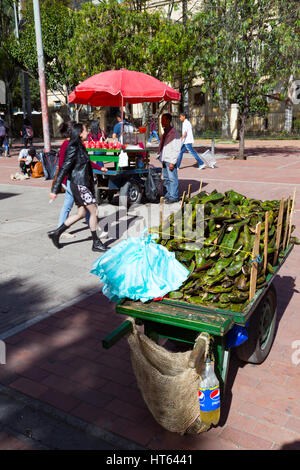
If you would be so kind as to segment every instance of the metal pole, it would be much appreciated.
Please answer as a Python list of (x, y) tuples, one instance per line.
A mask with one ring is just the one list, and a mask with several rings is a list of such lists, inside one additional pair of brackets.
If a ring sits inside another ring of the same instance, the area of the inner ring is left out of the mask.
[(124, 114), (123, 110), (124, 104), (124, 99), (122, 95), (121, 100), (121, 132), (120, 141), (122, 145), (123, 143), (123, 124)]
[(47, 94), (45, 76), (45, 70), (43, 50), (42, 34), (41, 29), (40, 11), (39, 0), (33, 0), (34, 14), (35, 26), (36, 40), (38, 63), (39, 78), (40, 92), (41, 101), (42, 117), (43, 128), (44, 146), (44, 152), (50, 152), (51, 148), (49, 126), (48, 112), (47, 103)]
[(14, 0), (13, 5), (14, 10), (15, 24), (15, 34), (17, 39), (19, 40), (19, 36), (18, 19), (17, 10), (16, 6), (16, 2)]
[[(25, 119), (27, 113), (26, 112), (25, 93), (24, 80), (24, 76), (23, 71), (20, 71), (19, 76), (21, 88), (22, 104), (23, 115), (23, 119)], [(16, 0), (13, 3), (15, 22), (15, 35), (18, 41), (19, 41), (19, 20), (17, 8), (16, 4)]]
[[(28, 74), (24, 71), (20, 71), (19, 77), (20, 81), (21, 88), (22, 102), (23, 118), (27, 117), (32, 124), (32, 115), (31, 117), (32, 112), (31, 103), (29, 83)], [(16, 0), (14, 0), (13, 3), (15, 23), (15, 35), (18, 41), (19, 39), (19, 21), (22, 17), (21, 4), (19, 4), (19, 9), (17, 10)]]

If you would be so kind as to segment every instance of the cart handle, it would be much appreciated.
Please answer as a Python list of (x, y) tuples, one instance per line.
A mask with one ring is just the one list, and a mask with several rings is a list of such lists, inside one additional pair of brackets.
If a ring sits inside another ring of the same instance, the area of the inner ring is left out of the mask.
[(103, 348), (108, 349), (121, 339), (123, 337), (127, 334), (133, 331), (133, 325), (131, 321), (127, 320), (126, 321), (122, 323), (119, 327), (112, 331), (107, 337), (102, 340), (102, 344)]

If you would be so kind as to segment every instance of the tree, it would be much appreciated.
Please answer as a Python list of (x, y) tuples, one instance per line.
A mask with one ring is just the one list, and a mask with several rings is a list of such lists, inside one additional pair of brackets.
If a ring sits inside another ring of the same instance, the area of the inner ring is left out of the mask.
[(6, 94), (7, 118), (9, 129), (9, 138), (12, 139), (13, 129), (13, 110), (12, 91), (18, 79), (19, 70), (15, 66), (14, 61), (5, 47), (6, 40), (13, 34), (14, 25), (13, 12), (13, 2), (10, 0), (0, 0), (0, 77), (5, 83)]
[(161, 21), (159, 13), (150, 13), (146, 11), (138, 11), (133, 9), (126, 4), (121, 4), (116, 0), (104, 0), (98, 6), (91, 3), (83, 4), (81, 9), (76, 12), (74, 34), (68, 45), (63, 51), (61, 55), (66, 65), (68, 79), (78, 83), (87, 77), (106, 70), (124, 68), (141, 71), (156, 76), (158, 63), (155, 57), (150, 57), (149, 43), (160, 28)]
[[(57, 90), (65, 96), (66, 102), (69, 91), (73, 88), (75, 83), (67, 79), (71, 76), (67, 72), (64, 61), (61, 58), (62, 52), (68, 45), (68, 41), (72, 38), (74, 31), (74, 12), (66, 6), (67, 2), (60, 0), (43, 0), (41, 3), (41, 18), (46, 80), (49, 88), (54, 91)], [(20, 36), (19, 40), (11, 37), (6, 42), (7, 49), (18, 65), (36, 80), (38, 77), (38, 69), (36, 45), (34, 19), (32, 2), (26, 2), (23, 14), (23, 24), (20, 30)]]
[(266, 96), (272, 89), (279, 79), (286, 80), (296, 64), (292, 59), (295, 49), (292, 45), (292, 41), (295, 36), (295, 23), (299, 14), (296, 2), (283, 0), (205, 0), (201, 11), (195, 18), (194, 24), (199, 43), (197, 67), (205, 81), (205, 88), (214, 87), (220, 87), (231, 103), (238, 103), (240, 112), (239, 147), (239, 158), (244, 159), (244, 148), (245, 130), (248, 117), (252, 114), (264, 114), (267, 110)]
[[(69, 44), (69, 48), (64, 50), (62, 54), (69, 75), (68, 80), (73, 80), (77, 83), (92, 75), (107, 70), (123, 68), (139, 71), (180, 86), (185, 82), (190, 83), (195, 74), (192, 69), (193, 61), (192, 51), (194, 37), (188, 34), (189, 30), (181, 23), (176, 23), (170, 20), (159, 11), (135, 10), (132, 4), (121, 4), (116, 0), (103, 0), (98, 6), (89, 3), (83, 4), (81, 10), (76, 12), (74, 34)], [(145, 115), (144, 122), (146, 122), (148, 113), (145, 106)]]

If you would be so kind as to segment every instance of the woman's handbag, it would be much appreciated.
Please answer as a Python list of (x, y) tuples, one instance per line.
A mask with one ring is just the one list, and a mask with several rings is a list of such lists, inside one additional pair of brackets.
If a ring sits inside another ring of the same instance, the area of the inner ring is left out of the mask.
[[(53, 189), (55, 182), (56, 182), (59, 170), (58, 165), (52, 182), (51, 189), (51, 193), (53, 190)], [(59, 188), (58, 194), (59, 193), (65, 193), (65, 190), (64, 185), (61, 184)]]

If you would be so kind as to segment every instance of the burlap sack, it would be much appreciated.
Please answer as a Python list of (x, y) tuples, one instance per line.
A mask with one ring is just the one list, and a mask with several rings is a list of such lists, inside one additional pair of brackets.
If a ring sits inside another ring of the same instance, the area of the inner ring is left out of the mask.
[[(188, 367), (191, 351), (173, 353), (155, 343), (145, 335), (138, 332), (133, 319), (128, 318), (133, 324), (133, 331), (127, 337), (131, 352), (131, 359), (138, 386), (146, 403), (154, 418), (161, 426), (170, 431), (182, 434), (186, 433), (199, 433), (207, 430), (209, 426), (201, 422), (199, 415), (198, 382), (199, 377), (195, 368)], [(202, 342), (203, 347), (199, 344), (199, 358), (204, 362), (207, 352), (207, 343), (200, 334), (196, 341)]]

